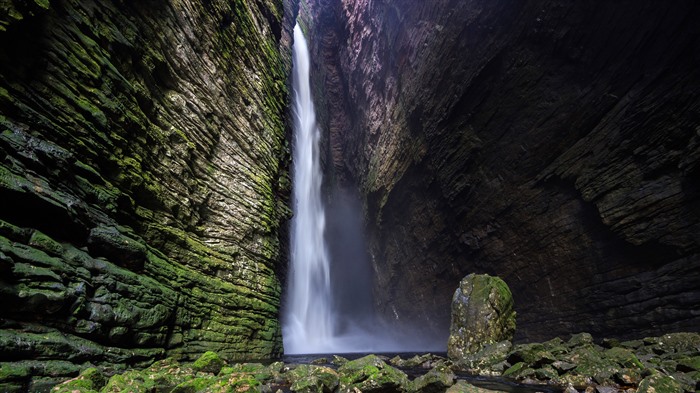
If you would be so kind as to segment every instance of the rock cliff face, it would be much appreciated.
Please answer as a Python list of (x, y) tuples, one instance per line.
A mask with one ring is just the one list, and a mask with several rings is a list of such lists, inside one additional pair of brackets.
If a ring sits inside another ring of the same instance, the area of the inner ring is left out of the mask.
[(230, 359), (273, 357), (281, 353), (280, 327), (277, 321), (281, 287), (278, 271), (286, 263), (280, 245), (281, 224), (288, 218), (288, 151), (285, 134), (292, 6), (279, 0), (193, 1), (50, 0), (22, 1), (3, 1), (0, 19), (0, 223), (0, 360), (2, 367), (0, 390), (39, 389), (54, 379), (73, 375), (88, 363), (116, 368), (143, 365), (165, 355), (189, 358), (211, 349)]
[(700, 205), (698, 186), (700, 150), (700, 47), (695, 22), (700, 16), (699, 4), (688, 1), (669, 6), (657, 1), (599, 3), (545, 0), (522, 2), (482, 0), (460, 1), (345, 0), (337, 2), (308, 0), (301, 5), (309, 15), (316, 68), (316, 86), (324, 99), (319, 104), (328, 138), (328, 161), (339, 183), (356, 185), (364, 196), (368, 236), (376, 277), (375, 289), (380, 310), (392, 319), (421, 321), (438, 334), (446, 334), (449, 321), (449, 300), (460, 279), (471, 271), (501, 276), (513, 291), (518, 318), (516, 337), (538, 340), (585, 330), (597, 335), (636, 336), (666, 331), (699, 329)]

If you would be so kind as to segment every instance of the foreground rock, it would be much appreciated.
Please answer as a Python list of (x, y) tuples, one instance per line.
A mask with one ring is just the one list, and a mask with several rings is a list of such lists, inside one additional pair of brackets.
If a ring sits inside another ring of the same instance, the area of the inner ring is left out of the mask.
[(486, 275), (470, 274), (462, 279), (458, 288), (454, 294), (452, 302), (452, 318), (447, 350), (449, 359), (457, 362), (476, 361), (480, 362), (487, 357), (490, 364), (504, 359), (506, 352), (510, 349), (510, 345), (515, 329), (515, 318), (516, 314), (513, 308), (513, 299), (510, 290), (505, 282), (499, 278)]
[[(437, 393), (445, 391), (455, 384), (455, 375), (446, 364), (436, 367), (412, 381), (404, 372), (389, 365), (377, 355), (370, 355), (344, 363), (336, 369), (320, 365), (286, 365), (279, 362), (266, 366), (255, 363), (246, 363), (220, 367), (224, 363), (216, 354), (208, 353), (192, 365), (181, 364), (171, 359), (160, 361), (143, 370), (133, 370), (107, 378), (95, 369), (87, 369), (80, 375), (53, 388), (52, 393), (99, 392), (103, 393), (120, 392), (144, 393), (149, 392), (172, 393), (199, 392), (274, 392), (279, 390), (303, 393), (361, 392), (406, 393), (414, 392)], [(458, 385), (460, 389), (454, 392), (478, 392), (477, 388), (462, 381)]]
[[(349, 360), (336, 356), (331, 359), (325, 358), (308, 365), (285, 364), (278, 362), (267, 365), (256, 363), (227, 364), (215, 354), (209, 352), (193, 364), (181, 364), (172, 359), (160, 360), (144, 370), (132, 370), (108, 377), (95, 368), (88, 369), (75, 378), (55, 387), (51, 393), (94, 392), (106, 393), (117, 392), (262, 392), (291, 391), (301, 393), (347, 393), (351, 392), (422, 393), (462, 392), (479, 393), (490, 391), (466, 383), (464, 364), (428, 354), (405, 359), (397, 357), (390, 360), (391, 365), (379, 356), (370, 355), (354, 360)], [(509, 390), (513, 382), (529, 386), (533, 390), (561, 390), (568, 393), (587, 392), (612, 393), (691, 393), (700, 390), (700, 333), (678, 333), (626, 342), (605, 341), (603, 346), (596, 344), (590, 334), (580, 333), (565, 341), (557, 339), (546, 342), (516, 345), (504, 355), (506, 360), (491, 364), (488, 356), (478, 363), (482, 367), (468, 369), (471, 374), (495, 375), (512, 381)]]
[(636, 390), (640, 392), (696, 392), (700, 387), (700, 333), (677, 333), (640, 340), (620, 342), (613, 340), (605, 340), (602, 345), (596, 344), (589, 333), (581, 333), (572, 336), (567, 342), (557, 338), (543, 343), (516, 344), (505, 356), (503, 360), (486, 357), (479, 362), (477, 367), (464, 368), (464, 362), (455, 362), (455, 368), (473, 373), (485, 375), (500, 375), (525, 383), (571, 386), (579, 390), (591, 389)]

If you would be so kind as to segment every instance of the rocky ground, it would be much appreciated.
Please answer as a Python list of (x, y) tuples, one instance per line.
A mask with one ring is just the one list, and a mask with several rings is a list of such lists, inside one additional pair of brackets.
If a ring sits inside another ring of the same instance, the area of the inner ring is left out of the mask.
[(502, 391), (549, 391), (613, 393), (618, 392), (671, 393), (696, 392), (700, 386), (700, 335), (693, 333), (677, 333), (631, 341), (604, 340), (597, 345), (590, 334), (582, 333), (573, 336), (567, 341), (557, 339), (546, 342), (514, 345), (499, 343), (482, 351), (480, 356), (457, 362), (432, 354), (418, 355), (409, 358), (369, 355), (353, 360), (335, 356), (317, 359), (310, 364), (286, 364), (278, 361), (267, 365), (259, 363), (228, 364), (211, 351), (192, 364), (181, 364), (172, 359), (162, 360), (143, 370), (134, 370), (108, 377), (91, 367), (75, 378), (55, 387), (53, 393), (82, 392), (286, 392), (290, 391), (304, 393), (323, 392), (480, 392), (489, 390), (472, 385), (474, 375), (490, 376), (502, 382)]

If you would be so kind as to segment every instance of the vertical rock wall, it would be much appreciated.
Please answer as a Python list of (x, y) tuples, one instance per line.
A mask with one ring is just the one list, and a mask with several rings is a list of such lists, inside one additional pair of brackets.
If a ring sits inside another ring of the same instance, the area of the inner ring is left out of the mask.
[(287, 171), (289, 155), (285, 134), (290, 36), (293, 8), (280, 0), (190, 1), (57, 0), (17, 1), (4, 1), (0, 16), (0, 311), (0, 390), (38, 388), (90, 364), (114, 368), (143, 365), (165, 355), (190, 358), (210, 349), (229, 359), (268, 358), (282, 353), (278, 314), (281, 286), (278, 270), (287, 263), (281, 251), (281, 227), (288, 217), (287, 198), (290, 186)]
[(329, 159), (339, 182), (356, 184), (364, 196), (368, 233), (376, 276), (375, 288), (382, 313), (398, 321), (418, 321), (437, 334), (447, 334), (450, 296), (462, 276), (472, 272), (500, 275), (513, 290), (519, 320), (516, 336), (537, 340), (584, 330), (600, 335), (636, 336), (674, 330), (697, 330), (700, 272), (700, 204), (698, 188), (700, 149), (700, 44), (695, 23), (700, 14), (698, 4), (687, 0), (670, 5), (659, 1), (587, 2), (542, 0), (526, 2), (480, 0), (462, 1), (345, 0), (338, 2), (307, 0), (301, 9), (309, 8), (317, 72), (317, 88), (324, 93), (324, 129), (328, 131)]

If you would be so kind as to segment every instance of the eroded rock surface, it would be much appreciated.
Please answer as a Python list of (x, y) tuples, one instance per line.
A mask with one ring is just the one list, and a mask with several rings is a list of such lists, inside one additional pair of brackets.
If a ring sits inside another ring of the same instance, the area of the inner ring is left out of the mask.
[(376, 275), (377, 305), (384, 315), (401, 323), (418, 320), (438, 334), (447, 334), (450, 298), (455, 284), (469, 272), (489, 273), (504, 278), (513, 292), (519, 317), (517, 337), (539, 340), (583, 330), (605, 336), (635, 337), (675, 330), (697, 330), (700, 322), (697, 306), (700, 300), (700, 203), (698, 186), (700, 143), (698, 41), (694, 22), (700, 15), (699, 4), (686, 1), (670, 7), (655, 1), (594, 3), (544, 0), (531, 2), (438, 0), (429, 2), (348, 0), (333, 2), (306, 0), (300, 8), (309, 15), (316, 80), (323, 129), (327, 131), (328, 160), (338, 182), (358, 187), (364, 198), (369, 242)]
[(187, 359), (212, 349), (227, 359), (268, 358), (282, 352), (278, 314), (281, 286), (278, 274), (285, 262), (280, 245), (280, 229), (289, 214), (286, 200), (289, 190), (285, 121), (292, 8), (280, 1), (153, 1), (65, 0), (20, 1), (4, 1), (0, 21), (0, 298), (0, 344), (1, 390), (37, 390), (90, 365), (119, 367), (146, 365), (167, 354)]
[(512, 341), (516, 326), (516, 318), (512, 295), (506, 283), (499, 278), (486, 275), (471, 274), (462, 279), (452, 299), (452, 308), (450, 334), (447, 345), (448, 356), (454, 361), (458, 361), (468, 355), (476, 354), (487, 346), (504, 341)]

